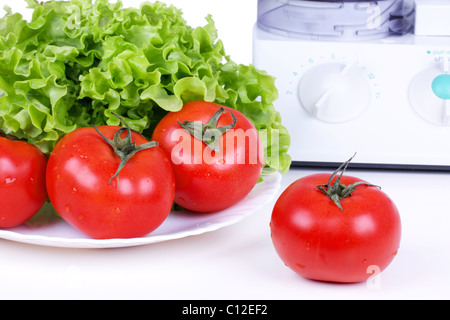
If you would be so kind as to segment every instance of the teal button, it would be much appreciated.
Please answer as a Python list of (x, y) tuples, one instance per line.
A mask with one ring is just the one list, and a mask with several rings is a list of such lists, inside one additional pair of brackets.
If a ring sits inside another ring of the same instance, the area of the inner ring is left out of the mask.
[(450, 74), (441, 74), (434, 79), (432, 83), (432, 89), (435, 95), (441, 99), (446, 100), (450, 100)]

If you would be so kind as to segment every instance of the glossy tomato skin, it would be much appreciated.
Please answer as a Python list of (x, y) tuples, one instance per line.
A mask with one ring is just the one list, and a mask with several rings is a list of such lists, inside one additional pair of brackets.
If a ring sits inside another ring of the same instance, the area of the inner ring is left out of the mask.
[[(185, 104), (180, 111), (167, 114), (158, 124), (152, 136), (152, 140), (158, 142), (161, 147), (171, 159), (176, 181), (176, 189), (175, 202), (186, 209), (197, 212), (210, 212), (222, 210), (235, 204), (244, 198), (252, 189), (260, 178), (264, 162), (264, 156), (263, 149), (259, 135), (253, 124), (239, 111), (225, 107), (226, 112), (221, 115), (218, 122), (218, 127), (229, 125), (233, 120), (230, 114), (230, 109), (237, 119), (236, 126), (220, 137), (220, 151), (214, 152), (203, 142), (197, 139), (181, 128), (177, 121), (200, 121), (205, 125), (221, 106), (214, 103), (202, 101), (193, 101)], [(227, 142), (232, 141), (232, 134), (236, 138), (232, 147), (227, 148)], [(243, 133), (248, 136), (243, 144)]]
[(47, 160), (47, 156), (40, 151), (37, 147), (24, 141), (18, 140), (14, 140), (4, 137), (0, 137), (0, 228), (8, 228), (17, 226), (27, 221), (39, 211), (47, 199), (47, 194), (45, 186), (45, 173)]
[[(399, 212), (391, 199), (377, 187), (364, 185), (359, 185), (350, 197), (341, 200), (342, 211), (334, 204), (330, 198), (317, 189), (316, 185), (327, 184), (330, 174), (314, 174), (302, 178), (294, 182), (281, 194), (274, 207), (270, 225), (273, 244), (279, 256), (289, 268), (306, 278), (323, 281), (348, 283), (366, 281), (372, 274), (373, 270), (383, 271), (394, 258), (399, 248), (401, 236), (401, 224)], [(353, 177), (344, 175), (340, 181), (347, 185), (362, 180)]]
[[(93, 128), (88, 127), (78, 129), (67, 134), (58, 142), (50, 156), (47, 169), (47, 188), (50, 200), (56, 210), (64, 220), (86, 235), (96, 239), (121, 238), (131, 238), (144, 236), (155, 230), (167, 217), (171, 210), (175, 190), (173, 173), (170, 162), (162, 150), (157, 146), (137, 152), (126, 164), (119, 174), (119, 185), (115, 176), (108, 185), (111, 176), (116, 172), (119, 165), (120, 159), (113, 150)], [(112, 126), (102, 126), (98, 128), (105, 137), (112, 139), (114, 134), (120, 127)], [(132, 140), (138, 145), (148, 142), (145, 138), (136, 132), (132, 132)]]

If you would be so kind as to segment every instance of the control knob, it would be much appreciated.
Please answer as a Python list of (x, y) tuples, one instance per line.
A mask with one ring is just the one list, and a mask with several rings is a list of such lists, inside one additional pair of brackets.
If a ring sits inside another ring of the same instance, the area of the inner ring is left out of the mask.
[(409, 94), (410, 102), (415, 111), (425, 120), (436, 125), (445, 126), (450, 126), (450, 78), (449, 59), (446, 55), (440, 58), (441, 63), (433, 66), (418, 73), (411, 82), (409, 89)]
[(339, 123), (348, 121), (354, 119), (365, 111), (369, 105), (371, 96), (370, 91), (370, 87), (365, 74), (355, 61), (346, 64), (336, 63), (327, 63), (316, 66), (307, 71), (301, 79), (298, 89), (299, 98), (302, 105), (310, 114), (318, 119), (326, 122)]

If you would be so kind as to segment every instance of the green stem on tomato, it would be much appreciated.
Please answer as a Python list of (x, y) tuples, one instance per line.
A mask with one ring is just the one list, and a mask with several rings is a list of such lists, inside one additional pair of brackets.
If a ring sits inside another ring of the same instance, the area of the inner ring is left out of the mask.
[(184, 121), (182, 124), (178, 119), (177, 121), (179, 125), (193, 136), (201, 141), (205, 142), (211, 149), (217, 152), (220, 151), (219, 143), (219, 139), (226, 131), (235, 127), (237, 120), (231, 110), (230, 111), (233, 121), (231, 124), (221, 127), (217, 127), (217, 124), (220, 117), (227, 110), (223, 107), (219, 108), (207, 123), (203, 125), (200, 121)]
[[(326, 195), (339, 207), (342, 212), (343, 208), (339, 200), (344, 199), (352, 195), (358, 185), (365, 185), (380, 188), (380, 187), (363, 181), (359, 181), (351, 184), (347, 186), (340, 181), (347, 168), (349, 164), (355, 155), (353, 155), (350, 159), (343, 163), (330, 177), (327, 184), (317, 185), (317, 187), (320, 191)], [(341, 173), (333, 183), (334, 177), (341, 171)]]
[[(130, 158), (135, 154), (140, 151), (154, 147), (158, 145), (158, 142), (152, 141), (140, 145), (136, 145), (136, 143), (131, 140), (131, 129), (127, 123), (118, 114), (112, 113), (114, 115), (119, 118), (122, 123), (127, 127), (125, 128), (121, 128), (116, 131), (114, 135), (112, 140), (106, 137), (99, 131), (95, 125), (93, 127), (99, 134), (113, 149), (115, 153), (121, 160), (118, 168), (114, 175), (110, 178), (108, 184), (110, 184), (112, 180), (115, 176), (117, 180), (117, 184), (119, 184), (119, 174)], [(125, 138), (121, 138), (121, 134), (125, 131), (127, 131)]]

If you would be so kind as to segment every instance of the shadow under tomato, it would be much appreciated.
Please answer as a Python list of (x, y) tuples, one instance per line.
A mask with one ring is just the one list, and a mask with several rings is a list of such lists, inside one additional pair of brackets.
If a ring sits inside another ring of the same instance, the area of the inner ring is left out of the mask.
[(34, 216), (24, 223), (27, 227), (32, 228), (38, 228), (43, 226), (47, 226), (52, 224), (60, 222), (62, 218), (60, 216), (53, 207), (49, 200), (43, 206)]

